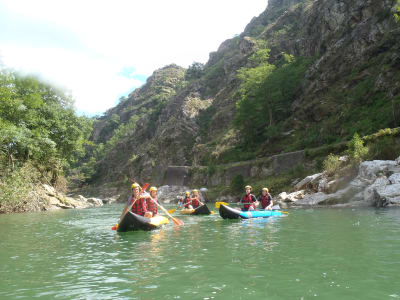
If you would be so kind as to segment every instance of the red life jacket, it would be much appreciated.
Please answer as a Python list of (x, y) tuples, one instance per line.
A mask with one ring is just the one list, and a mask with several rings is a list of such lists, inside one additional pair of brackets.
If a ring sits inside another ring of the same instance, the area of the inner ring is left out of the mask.
[(200, 196), (196, 196), (196, 197), (191, 199), (192, 203), (192, 207), (195, 208), (199, 207), (201, 205), (200, 200)]
[(255, 210), (255, 206), (253, 202), (255, 202), (255, 196), (250, 193), (250, 194), (247, 195), (247, 194), (242, 198), (241, 203), (243, 206), (243, 210), (245, 211), (249, 210), (250, 207), (253, 207)]
[(270, 205), (271, 201), (271, 197), (268, 193), (266, 196), (261, 195), (260, 200), (263, 210), (264, 209)]
[[(142, 198), (138, 198), (134, 204), (133, 204), (132, 208), (132, 212), (139, 215), (144, 216), (144, 214), (148, 211), (146, 203), (146, 199)], [(130, 201), (131, 205), (135, 200), (132, 196), (131, 198), (131, 203)]]
[(153, 200), (149, 198), (146, 199), (147, 210), (153, 213), (153, 215), (154, 217), (157, 213), (158, 212), (156, 203), (153, 202), (156, 201), (157, 203), (157, 198), (153, 198)]
[(183, 206), (184, 204), (184, 208), (189, 208), (189, 205), (193, 204), (192, 203), (192, 201), (190, 197), (185, 197), (182, 201)]

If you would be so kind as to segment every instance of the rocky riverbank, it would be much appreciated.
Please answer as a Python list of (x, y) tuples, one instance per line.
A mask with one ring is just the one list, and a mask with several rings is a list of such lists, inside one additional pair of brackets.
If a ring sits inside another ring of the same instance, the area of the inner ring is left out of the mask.
[(339, 178), (330, 177), (326, 172), (312, 175), (307, 177), (295, 184), (294, 189), (297, 191), (290, 193), (283, 192), (274, 199), (284, 207), (298, 207), (321, 206), (358, 207), (366, 206), (381, 207), (400, 206), (400, 157), (393, 161), (389, 160), (383, 160), (365, 161), (360, 164), (357, 176), (351, 179), (343, 177)]
[(47, 210), (70, 209), (78, 209), (95, 207), (99, 207), (116, 201), (116, 198), (108, 198), (102, 199), (90, 197), (91, 198), (86, 198), (82, 195), (78, 195), (74, 197), (64, 195), (64, 194), (59, 192), (51, 186), (44, 184), (38, 189), (38, 194), (40, 200), (38, 210), (47, 211)]

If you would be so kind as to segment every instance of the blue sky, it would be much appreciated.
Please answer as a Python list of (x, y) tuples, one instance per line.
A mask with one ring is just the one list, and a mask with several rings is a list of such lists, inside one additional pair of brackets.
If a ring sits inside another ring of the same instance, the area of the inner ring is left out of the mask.
[(211, 51), (215, 51), (223, 41), (241, 32), (254, 16), (258, 16), (267, 7), (267, 0), (240, 1), (236, 0), (205, 0), (201, 1), (187, 0), (148, 0), (144, 1), (130, 0), (98, 1), (88, 0), (83, 1), (71, 0), (0, 0), (0, 59), (4, 65), (26, 73), (34, 73), (42, 78), (67, 89), (73, 94), (78, 112), (90, 115), (100, 114), (115, 105), (118, 99), (143, 84), (148, 76), (156, 69), (172, 63), (186, 67), (194, 61), (206, 62)]

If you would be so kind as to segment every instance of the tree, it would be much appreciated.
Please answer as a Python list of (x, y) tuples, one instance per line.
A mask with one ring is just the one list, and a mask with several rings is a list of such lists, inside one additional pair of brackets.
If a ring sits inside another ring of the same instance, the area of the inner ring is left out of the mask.
[(199, 62), (193, 62), (192, 65), (190, 65), (186, 71), (185, 76), (185, 80), (191, 80), (200, 78), (204, 73), (204, 64), (203, 64)]

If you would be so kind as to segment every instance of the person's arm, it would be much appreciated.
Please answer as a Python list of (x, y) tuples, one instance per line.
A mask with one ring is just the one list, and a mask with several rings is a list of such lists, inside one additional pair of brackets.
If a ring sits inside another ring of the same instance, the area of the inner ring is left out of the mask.
[(142, 208), (142, 211), (145, 213), (149, 212), (148, 211), (147, 202), (146, 198), (142, 198), (141, 204)]

